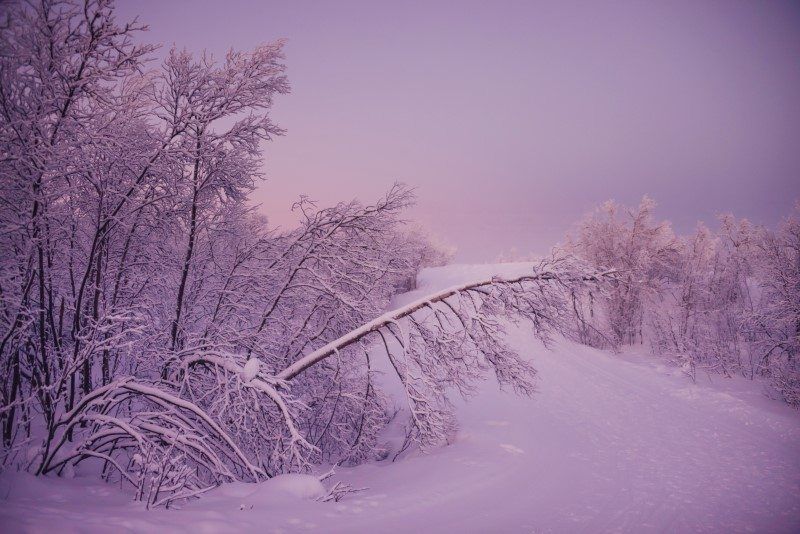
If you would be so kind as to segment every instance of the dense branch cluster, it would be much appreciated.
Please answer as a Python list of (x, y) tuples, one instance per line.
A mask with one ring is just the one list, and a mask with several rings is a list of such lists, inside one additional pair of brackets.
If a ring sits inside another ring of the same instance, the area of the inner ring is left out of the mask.
[(357, 462), (376, 455), (380, 431), (389, 420), (388, 405), (375, 380), (374, 358), (387, 356), (405, 390), (409, 408), (408, 441), (424, 448), (446, 440), (455, 423), (447, 395), (452, 389), (469, 395), (476, 380), (489, 373), (523, 393), (532, 392), (534, 369), (503, 343), (501, 315), (529, 318), (542, 338), (559, 329), (577, 294), (597, 281), (564, 262), (546, 266), (519, 279), (481, 281), (453, 289), (383, 316), (391, 295), (411, 285), (419, 268), (447, 258), (417, 233), (407, 231), (399, 217), (414, 195), (399, 184), (371, 206), (352, 201), (321, 210), (306, 198), (295, 205), (301, 224), (289, 232), (273, 229), (246, 204), (261, 167), (260, 143), (282, 133), (267, 114), (276, 96), (288, 92), (280, 42), (261, 46), (249, 53), (230, 52), (221, 62), (172, 49), (158, 70), (143, 70), (150, 48), (133, 44), (140, 24), (118, 25), (108, 0), (76, 2), (43, 1), (10, 5), (0, 32), (0, 348), (3, 462), (41, 474), (70, 472), (77, 464), (96, 467), (104, 477), (128, 482), (148, 505), (168, 505), (230, 480), (257, 481), (281, 473), (308, 469), (313, 462)]

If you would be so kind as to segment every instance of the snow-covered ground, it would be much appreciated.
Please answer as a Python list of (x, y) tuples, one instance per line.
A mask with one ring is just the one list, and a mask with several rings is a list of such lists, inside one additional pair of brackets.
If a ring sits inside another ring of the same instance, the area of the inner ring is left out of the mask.
[[(511, 340), (539, 369), (539, 392), (530, 399), (499, 391), (495, 383), (485, 382), (476, 398), (457, 404), (461, 429), (453, 443), (432, 453), (338, 470), (334, 478), (367, 489), (336, 504), (311, 500), (320, 490), (309, 478), (276, 479), (261, 485), (230, 484), (176, 511), (146, 511), (117, 488), (80, 475), (73, 479), (37, 479), (26, 474), (6, 473), (0, 477), (0, 531), (91, 531), (282, 532), (698, 532), (800, 532), (800, 413), (763, 395), (760, 384), (744, 380), (700, 376), (696, 385), (679, 372), (635, 351), (617, 355), (561, 341), (546, 349), (522, 328), (510, 331)], [(470, 278), (480, 278), (499, 268), (456, 266), (423, 271), (419, 289), (399, 299), (397, 304)], [(529, 268), (525, 263), (499, 266), (505, 276)]]

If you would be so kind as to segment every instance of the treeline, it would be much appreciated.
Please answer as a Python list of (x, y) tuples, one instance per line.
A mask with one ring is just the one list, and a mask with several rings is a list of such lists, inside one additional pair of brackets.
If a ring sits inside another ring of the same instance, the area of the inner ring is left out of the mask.
[(654, 215), (655, 202), (645, 197), (637, 208), (627, 208), (611, 201), (602, 205), (581, 222), (562, 248), (597, 267), (617, 269), (620, 283), (611, 288), (598, 304), (594, 324), (608, 336), (599, 336), (596, 330), (584, 327), (583, 339), (598, 344), (606, 342), (619, 345), (646, 344), (656, 353), (669, 357), (683, 367), (693, 378), (699, 369), (730, 375), (770, 379), (777, 391), (789, 404), (800, 404), (800, 216), (800, 205), (773, 230), (728, 215), (720, 216), (716, 232), (701, 223), (691, 236), (676, 236), (668, 221), (658, 221)]

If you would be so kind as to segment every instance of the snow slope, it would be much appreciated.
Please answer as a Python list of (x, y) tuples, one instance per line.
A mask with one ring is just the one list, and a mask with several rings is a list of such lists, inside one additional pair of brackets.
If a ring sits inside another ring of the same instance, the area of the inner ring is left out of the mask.
[[(666, 532), (800, 532), (800, 413), (764, 396), (759, 383), (703, 376), (695, 385), (676, 370), (635, 353), (615, 355), (561, 341), (546, 349), (522, 328), (510, 332), (511, 340), (539, 369), (539, 392), (530, 400), (499, 391), (495, 383), (487, 382), (470, 402), (457, 404), (461, 427), (455, 442), (426, 456), (412, 454), (393, 463), (387, 461), (338, 470), (333, 479), (369, 488), (338, 503), (322, 503), (302, 498), (314, 495), (295, 481), (270, 481), (262, 485), (230, 484), (177, 511), (146, 511), (114, 487), (86, 478), (44, 480), (9, 472), (0, 477), (0, 531), (61, 532), (125, 531), (244, 532)], [(398, 299), (397, 305), (429, 292), (495, 271), (506, 276), (530, 268), (524, 264), (496, 266), (455, 266), (427, 270), (420, 275), (420, 289)]]

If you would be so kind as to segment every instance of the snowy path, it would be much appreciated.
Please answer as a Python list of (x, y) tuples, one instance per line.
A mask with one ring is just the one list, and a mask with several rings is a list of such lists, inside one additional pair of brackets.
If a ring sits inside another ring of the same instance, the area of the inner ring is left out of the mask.
[[(538, 350), (536, 360), (541, 374), (540, 392), (534, 399), (524, 400), (489, 390), (461, 409), (462, 430), (457, 443), (430, 456), (406, 460), (402, 465), (361, 467), (349, 474), (352, 482), (371, 486), (365, 498), (342, 504), (336, 523), (343, 530), (369, 530), (377, 525), (403, 530), (488, 532), (701, 531), (799, 531), (800, 522), (800, 429), (796, 412), (755, 396), (758, 406), (716, 389), (693, 385), (681, 376), (670, 376), (649, 366), (632, 363), (588, 349), (561, 346), (554, 354)], [(385, 496), (376, 507), (374, 495)]]
[(112, 487), (84, 479), (45, 481), (6, 475), (0, 479), (0, 521), (3, 531), (93, 531), (106, 529), (201, 532), (230, 531), (287, 532), (700, 532), (800, 532), (800, 413), (763, 396), (754, 382), (704, 378), (695, 385), (675, 371), (643, 358), (637, 360), (563, 342), (547, 350), (525, 332), (515, 332), (511, 339), (539, 368), (539, 392), (530, 400), (499, 392), (493, 382), (484, 385), (480, 394), (468, 403), (458, 403), (461, 429), (454, 443), (431, 454), (340, 470), (336, 478), (370, 489), (336, 504), (277, 498), (242, 484), (224, 487), (179, 511), (146, 512)]

